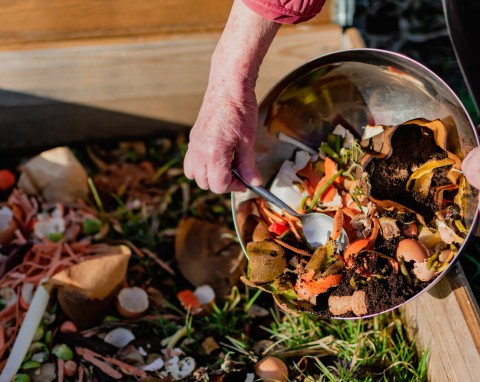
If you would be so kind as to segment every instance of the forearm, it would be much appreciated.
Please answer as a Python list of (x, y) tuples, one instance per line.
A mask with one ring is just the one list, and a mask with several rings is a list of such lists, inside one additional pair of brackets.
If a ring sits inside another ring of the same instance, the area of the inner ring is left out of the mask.
[(254, 87), (256, 82), (261, 64), (281, 24), (266, 19), (260, 16), (251, 10), (240, 0), (235, 0), (224, 30), (212, 57), (212, 68), (209, 81), (214, 82), (219, 79), (211, 76), (222, 77), (229, 81), (233, 80), (249, 87)]

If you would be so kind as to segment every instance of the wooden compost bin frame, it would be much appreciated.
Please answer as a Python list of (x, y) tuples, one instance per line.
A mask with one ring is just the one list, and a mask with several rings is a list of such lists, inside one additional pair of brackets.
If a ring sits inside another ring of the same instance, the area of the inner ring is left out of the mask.
[[(103, 137), (135, 137), (190, 127), (195, 121), (207, 83), (210, 58), (230, 10), (232, 0), (172, 0), (133, 2), (129, 0), (60, 0), (17, 2), (0, 0), (0, 129), (2, 150), (20, 148), (36, 143), (39, 147), (51, 145), (48, 134), (56, 134), (59, 141), (82, 142), (102, 135), (94, 118), (84, 123), (95, 125), (81, 133), (69, 131), (67, 126), (50, 124), (46, 119), (60, 119), (74, 104), (80, 112), (91, 110), (103, 111), (99, 124), (110, 120)], [(430, 381), (478, 381), (480, 374), (480, 309), (458, 261), (456, 266), (431, 290), (403, 306), (400, 312), (411, 339), (415, 339), (419, 351), (429, 351), (428, 377)], [(330, 10), (332, 2), (328, 0), (320, 16), (302, 25), (282, 27), (263, 63), (257, 87), (258, 100), (284, 75), (301, 64), (317, 56), (340, 49), (365, 46), (358, 32), (352, 28), (342, 34), (342, 29), (330, 21)], [(26, 118), (26, 122), (16, 116), (45, 116), (43, 121)], [(29, 143), (19, 138), (23, 132), (30, 137)], [(121, 133), (116, 128), (117, 120), (122, 122)], [(43, 123), (46, 129), (37, 127)]]

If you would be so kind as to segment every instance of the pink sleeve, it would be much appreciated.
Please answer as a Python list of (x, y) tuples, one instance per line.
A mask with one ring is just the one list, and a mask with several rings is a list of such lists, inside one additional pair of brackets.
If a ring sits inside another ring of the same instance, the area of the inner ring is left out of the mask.
[(279, 23), (288, 24), (297, 24), (309, 20), (318, 14), (321, 10), (326, 0), (242, 0), (252, 11), (265, 18)]

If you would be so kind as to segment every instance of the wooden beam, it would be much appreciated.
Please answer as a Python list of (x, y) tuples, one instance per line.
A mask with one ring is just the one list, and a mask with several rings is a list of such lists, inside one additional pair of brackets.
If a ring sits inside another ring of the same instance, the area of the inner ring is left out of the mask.
[(442, 280), (429, 291), (406, 304), (400, 310), (410, 339), (415, 340), (419, 352), (427, 351), (429, 356), (428, 367), (428, 381), (433, 382), (449, 381), (454, 382), (474, 382), (479, 380), (480, 372), (480, 309), (466, 278), (461, 266), (458, 262)]
[[(222, 30), (228, 17), (233, 0), (145, 0), (141, 1), (121, 0), (34, 0), (18, 1), (0, 0), (0, 50), (54, 46), (67, 42), (71, 44), (91, 44), (98, 40), (102, 42), (128, 38), (149, 39), (174, 33), (184, 33), (214, 31)], [(315, 24), (328, 22), (330, 17), (330, 0), (328, 1), (322, 12), (307, 24)]]
[[(0, 89), (36, 96), (36, 102), (62, 101), (114, 111), (190, 125), (194, 124), (203, 96), (208, 78), (211, 55), (221, 32), (182, 34), (173, 34), (166, 38), (120, 44), (113, 44), (0, 52)], [(257, 88), (257, 95), (260, 100), (270, 87), (291, 70), (312, 58), (341, 48), (341, 28), (331, 24), (310, 26), (303, 26), (281, 29), (262, 65)], [(8, 100), (8, 106), (15, 107), (21, 106), (21, 97)]]

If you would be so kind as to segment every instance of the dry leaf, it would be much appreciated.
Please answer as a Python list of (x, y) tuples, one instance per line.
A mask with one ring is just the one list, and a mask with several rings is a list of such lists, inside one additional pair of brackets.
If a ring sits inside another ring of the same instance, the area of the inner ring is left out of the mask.
[(209, 285), (214, 289), (217, 296), (224, 296), (228, 294), (232, 286), (236, 284), (246, 263), (246, 259), (243, 254), (240, 246), (236, 240), (235, 233), (224, 226), (214, 224), (194, 218), (186, 218), (180, 221), (175, 242), (175, 256), (180, 270), (185, 278), (194, 286)]
[(70, 149), (66, 147), (59, 147), (46, 151), (29, 160), (24, 166), (17, 185), (28, 194), (32, 195), (36, 195), (46, 202), (73, 202), (80, 198), (86, 199), (88, 192), (87, 173)]
[(130, 251), (127, 246), (111, 247), (111, 253), (106, 253), (92, 257), (86, 260), (54, 275), (49, 281), (50, 284), (58, 286), (58, 300), (63, 310), (80, 329), (86, 328), (99, 323), (107, 313), (112, 305), (117, 291), (126, 274), (128, 263), (130, 256)]

